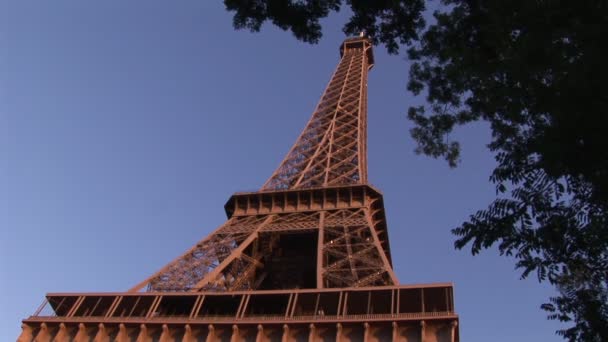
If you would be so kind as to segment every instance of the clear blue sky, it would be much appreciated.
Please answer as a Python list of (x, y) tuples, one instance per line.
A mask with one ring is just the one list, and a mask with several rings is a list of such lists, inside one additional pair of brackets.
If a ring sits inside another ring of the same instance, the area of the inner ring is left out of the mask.
[[(233, 192), (259, 188), (283, 157), (304, 126), (337, 63), (343, 16), (334, 16), (325, 21), (325, 34), (320, 44), (313, 46), (298, 42), (289, 34), (267, 25), (260, 34), (232, 30), (232, 19), (219, 0), (160, 1), (2, 0), (0, 6), (0, 341), (13, 341), (20, 332), (20, 320), (33, 313), (48, 292), (123, 291), (138, 283), (224, 222), (223, 204)], [(553, 292), (550, 287), (538, 284), (534, 278), (520, 281), (512, 259), (499, 257), (493, 249), (473, 258), (468, 251), (455, 251), (449, 230), (489, 203), (495, 193), (488, 179), (494, 160), (484, 147), (490, 138), (486, 126), (478, 125), (458, 131), (464, 148), (461, 167), (451, 171), (444, 162), (415, 155), (405, 114), (407, 106), (422, 102), (405, 91), (409, 62), (402, 56), (390, 56), (381, 47), (375, 48), (376, 64), (369, 78), (369, 180), (384, 193), (395, 269), (402, 284), (453, 281), (462, 341), (554, 341), (557, 324), (547, 321), (538, 306)]]

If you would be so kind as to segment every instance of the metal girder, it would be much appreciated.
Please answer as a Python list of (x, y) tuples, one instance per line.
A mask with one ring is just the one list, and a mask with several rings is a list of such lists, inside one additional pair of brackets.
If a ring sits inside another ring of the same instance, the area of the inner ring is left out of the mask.
[[(397, 280), (391, 267), (387, 241), (380, 240), (379, 236), (386, 237), (378, 196), (366, 195), (353, 207), (339, 198), (341, 193), (353, 194), (353, 187), (367, 184), (366, 128), (367, 122), (367, 73), (373, 63), (370, 43), (365, 37), (346, 41), (341, 50), (342, 57), (308, 124), (278, 168), (263, 186), (259, 194), (273, 191), (275, 195), (261, 198), (247, 197), (239, 215), (232, 217), (216, 231), (152, 276), (132, 289), (137, 291), (145, 287), (150, 291), (220, 291), (255, 290), (262, 284), (273, 268), (273, 264), (287, 273), (271, 278), (271, 282), (296, 282), (299, 270), (285, 271), (289, 266), (277, 266), (285, 259), (274, 250), (282, 236), (293, 234), (309, 234), (308, 239), (317, 239), (316, 251), (309, 255), (311, 266), (316, 272), (316, 287), (353, 287), (397, 284)], [(331, 189), (342, 186), (341, 190), (324, 193), (321, 200), (314, 203), (310, 192), (300, 193), (315, 188)], [(282, 212), (273, 212), (277, 191), (285, 191)], [(300, 198), (310, 198), (309, 206), (298, 205)], [(256, 206), (252, 204), (264, 201), (264, 205)]]
[(50, 294), (34, 315), (24, 321), (18, 341), (143, 341), (214, 341), (268, 340), (295, 341), (358, 340), (365, 341), (404, 340), (458, 342), (458, 317), (454, 312), (452, 285), (444, 283), (408, 286), (399, 286), (391, 265), (387, 229), (381, 192), (367, 183), (367, 148), (366, 144), (367, 108), (367, 72), (374, 63), (370, 40), (362, 36), (346, 39), (341, 46), (341, 60), (306, 127), (279, 167), (258, 192), (238, 193), (232, 196), (225, 207), (228, 221), (184, 253), (126, 293)]
[(262, 190), (290, 189), (353, 184), (365, 184), (367, 180), (366, 132), (367, 120), (367, 73), (371, 65), (368, 52), (372, 45), (365, 39), (360, 46), (344, 48), (341, 60), (311, 118), (300, 136), (278, 168), (263, 186)]
[[(319, 231), (323, 234), (318, 243), (317, 266), (322, 287), (341, 287), (371, 285), (391, 285), (397, 283), (393, 275), (374, 227), (367, 218), (370, 208), (328, 210), (321, 213), (316, 211), (256, 216), (244, 216), (233, 218), (215, 232), (132, 290), (137, 291), (146, 286), (148, 291), (218, 291), (255, 290), (259, 285), (261, 280), (256, 282), (254, 275), (265, 268), (263, 259), (271, 255), (281, 236), (302, 231)], [(260, 240), (260, 234), (265, 234), (266, 238)], [(369, 277), (379, 272), (380, 276)]]

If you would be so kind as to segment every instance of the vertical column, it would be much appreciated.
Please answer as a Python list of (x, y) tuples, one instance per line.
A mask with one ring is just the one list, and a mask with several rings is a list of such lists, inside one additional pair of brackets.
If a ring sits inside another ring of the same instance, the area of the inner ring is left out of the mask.
[(397, 323), (396, 322), (392, 322), (392, 342), (397, 342), (399, 339), (399, 327)]
[(90, 339), (89, 336), (86, 326), (82, 323), (81, 322), (78, 326), (78, 331), (75, 337), (74, 338), (74, 342), (89, 342)]
[(52, 337), (48, 327), (46, 323), (42, 323), (40, 327), (40, 329), (35, 339), (36, 342), (51, 342)]
[(215, 328), (214, 326), (210, 324), (208, 327), (208, 333), (206, 338), (206, 342), (214, 342), (218, 340), (215, 332)]
[(343, 330), (342, 332), (343, 327), (341, 323), (337, 323), (336, 328), (336, 342), (341, 342), (342, 340)]
[(116, 337), (115, 342), (130, 342), (128, 331), (125, 325), (121, 323), (119, 326), (119, 328), (118, 333)]
[(53, 340), (53, 342), (70, 342), (70, 337), (69, 332), (65, 324), (61, 323), (59, 326), (59, 329)]
[(184, 328), (184, 334), (181, 342), (196, 342), (196, 337), (192, 330), (191, 326), (188, 324), (186, 324)]
[(445, 301), (445, 311), (447, 312), (451, 312), (449, 300), (449, 291), (447, 287), (444, 289)]
[(172, 336), (172, 333), (167, 324), (163, 324), (162, 327), (162, 331), (161, 335), (159, 339), (159, 342), (174, 342), (174, 340)]
[(316, 342), (317, 340), (316, 331), (316, 327), (314, 324), (310, 324), (309, 327), (309, 335), (308, 342)]
[(369, 341), (370, 329), (370, 324), (367, 322), (365, 322), (364, 325), (364, 336), (363, 340), (364, 342), (368, 342)]
[(425, 330), (426, 324), (424, 320), (423, 319), (420, 323), (420, 337), (421, 335), (420, 341), (423, 342), (425, 341)]
[(325, 211), (320, 212), (319, 227), (318, 235), (317, 250), (317, 288), (324, 288), (323, 279), (323, 275), (324, 271), (323, 264), (323, 258), (324, 252), (323, 254), (324, 240), (324, 231)]
[(33, 329), (28, 325), (24, 323), (21, 327), (22, 331), (16, 342), (31, 342), (33, 338)]
[(420, 289), (421, 293), (421, 305), (422, 313), (424, 313), (426, 312), (425, 301), (425, 297), (424, 288), (422, 288)]
[(366, 51), (372, 48), (367, 43), (363, 43), (363, 50), (362, 54), (363, 56), (361, 66), (361, 73), (359, 89), (359, 95), (360, 93), (358, 116), (359, 114), (358, 127), (359, 132), (357, 136), (358, 140), (358, 156), (360, 168), (359, 167), (360, 176), (360, 180), (363, 184), (367, 183), (367, 74), (370, 67)]
[(98, 326), (98, 330), (96, 336), (95, 334), (94, 342), (110, 342), (110, 338), (103, 323), (100, 323)]
[(233, 324), (232, 327), (232, 334), (230, 342), (240, 342), (240, 335), (238, 326), (235, 324)]
[(152, 338), (150, 337), (148, 329), (146, 325), (145, 324), (141, 324), (139, 334), (136, 340), (136, 342), (152, 342)]
[(289, 326), (286, 324), (284, 324), (283, 327), (283, 332), (281, 342), (290, 342), (290, 335), (289, 337), (290, 331)]
[(260, 324), (258, 324), (257, 327), (256, 342), (263, 342), (264, 340), (264, 330), (262, 325)]
[(456, 329), (458, 324), (459, 323), (455, 320), (450, 323), (451, 327), (450, 336), (451, 342), (455, 342), (456, 336)]
[(396, 300), (396, 307), (394, 313), (396, 314), (400, 314), (400, 298), (401, 290), (397, 289), (396, 292), (397, 299)]

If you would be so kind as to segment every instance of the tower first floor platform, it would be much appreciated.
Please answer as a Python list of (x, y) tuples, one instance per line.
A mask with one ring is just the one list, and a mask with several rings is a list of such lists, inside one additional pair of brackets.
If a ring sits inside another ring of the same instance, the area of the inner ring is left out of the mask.
[(36, 313), (23, 321), (23, 330), (17, 342), (49, 342), (53, 341), (96, 342), (158, 342), (269, 341), (395, 341), (454, 342), (459, 341), (457, 325), (458, 320), (453, 303), (453, 286), (448, 283), (335, 289), (296, 289), (292, 290), (215, 292), (75, 293), (49, 294)]

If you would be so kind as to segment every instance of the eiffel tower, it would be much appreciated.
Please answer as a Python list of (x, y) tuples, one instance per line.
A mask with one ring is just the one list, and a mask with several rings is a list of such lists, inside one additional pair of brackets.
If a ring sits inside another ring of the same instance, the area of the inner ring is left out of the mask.
[(280, 165), (258, 192), (235, 193), (224, 206), (228, 220), (208, 236), (154, 274), (126, 292), (114, 293), (48, 293), (40, 308), (31, 316), (24, 320), (18, 342), (90, 342), (138, 342), (253, 341), (257, 342), (324, 341), (459, 341), (458, 320), (453, 303), (453, 289), (450, 283), (415, 285), (400, 285), (393, 271), (382, 194), (368, 183), (367, 166), (367, 76), (375, 61), (370, 41), (363, 36), (346, 39), (340, 46), (340, 61), (306, 127)]

